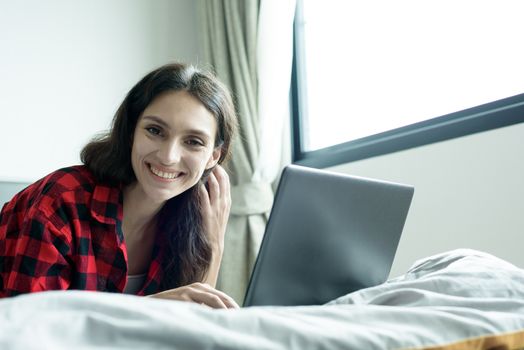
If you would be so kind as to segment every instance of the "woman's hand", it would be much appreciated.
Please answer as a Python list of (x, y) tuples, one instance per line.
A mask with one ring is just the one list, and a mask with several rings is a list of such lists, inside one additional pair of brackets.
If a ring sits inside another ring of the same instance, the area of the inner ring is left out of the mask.
[(229, 176), (225, 170), (218, 164), (208, 176), (207, 183), (207, 187), (202, 184), (199, 192), (201, 201), (202, 209), (203, 228), (207, 235), (213, 247), (220, 251), (223, 249), (225, 232), (231, 206), (231, 200)]
[(238, 304), (230, 297), (224, 293), (215, 289), (209, 285), (204, 283), (194, 283), (189, 285), (164, 291), (150, 296), (150, 297), (157, 298), (193, 302), (206, 305), (213, 308), (239, 308)]
[(229, 176), (221, 166), (217, 165), (208, 176), (207, 182), (207, 186), (201, 185), (199, 193), (202, 207), (202, 211), (203, 229), (211, 245), (213, 251), (212, 259), (208, 274), (204, 282), (208, 283), (215, 287), (224, 247), (224, 239), (231, 206), (231, 200)]

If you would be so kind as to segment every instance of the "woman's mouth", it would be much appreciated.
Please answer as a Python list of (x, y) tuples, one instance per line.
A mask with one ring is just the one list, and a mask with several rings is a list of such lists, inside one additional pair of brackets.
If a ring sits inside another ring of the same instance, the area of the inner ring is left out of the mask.
[(151, 164), (149, 164), (149, 168), (152, 173), (157, 176), (163, 179), (170, 180), (175, 179), (182, 175), (184, 173), (178, 172), (170, 172), (163, 170), (161, 170), (155, 167)]

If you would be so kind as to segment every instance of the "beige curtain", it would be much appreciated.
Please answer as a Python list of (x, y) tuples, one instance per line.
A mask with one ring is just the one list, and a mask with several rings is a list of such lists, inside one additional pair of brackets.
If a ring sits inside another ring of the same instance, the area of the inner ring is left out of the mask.
[(233, 297), (237, 302), (242, 303), (250, 274), (256, 257), (267, 220), (267, 215), (272, 205), (273, 193), (270, 183), (252, 180), (258, 163), (260, 139), (257, 98), (258, 93), (256, 55), (259, 0), (201, 0), (200, 5), (203, 40), (205, 47), (205, 59), (213, 68), (218, 77), (232, 90), (239, 117), (240, 133), (233, 147), (233, 157), (228, 166), (232, 184), (232, 208), (226, 235), (225, 250), (217, 287)]
[(293, 27), (296, 0), (201, 0), (200, 6), (203, 40), (205, 47), (205, 59), (213, 68), (221, 80), (227, 84), (233, 92), (240, 120), (240, 135), (233, 147), (233, 158), (229, 168), (232, 182), (232, 210), (226, 234), (225, 250), (217, 287), (242, 303), (253, 265), (257, 255), (273, 199), (273, 188), (282, 167), (290, 162), (289, 117), (289, 88), (291, 79)]

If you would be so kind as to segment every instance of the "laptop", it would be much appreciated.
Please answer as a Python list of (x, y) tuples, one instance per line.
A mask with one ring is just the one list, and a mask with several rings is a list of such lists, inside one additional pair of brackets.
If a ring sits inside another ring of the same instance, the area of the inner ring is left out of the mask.
[(414, 192), (413, 186), (337, 173), (290, 164), (283, 170), (257, 259), (254, 266), (244, 300), (244, 306), (260, 306), (264, 305), (287, 306), (323, 304), (351, 292), (385, 282), (390, 271)]

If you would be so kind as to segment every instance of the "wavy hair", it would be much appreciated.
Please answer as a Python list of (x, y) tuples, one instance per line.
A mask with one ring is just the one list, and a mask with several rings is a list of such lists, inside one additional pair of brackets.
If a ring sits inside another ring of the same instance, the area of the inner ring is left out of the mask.
[[(129, 92), (115, 114), (110, 130), (106, 133), (96, 137), (81, 150), (81, 160), (92, 172), (98, 180), (114, 184), (130, 184), (137, 180), (131, 165), (131, 152), (134, 132), (140, 115), (153, 100), (164, 92), (184, 90), (198, 99), (215, 118), (217, 123), (217, 134), (215, 138), (215, 147), (220, 147), (221, 153), (218, 163), (222, 163), (231, 156), (231, 143), (238, 127), (236, 113), (229, 90), (211, 73), (199, 70), (193, 66), (179, 63), (165, 65), (154, 70), (141, 79)], [(157, 215), (157, 234), (164, 234), (168, 241), (166, 258), (163, 262), (164, 276), (160, 289), (168, 289), (202, 280), (208, 272), (211, 259), (211, 247), (203, 230), (200, 206), (196, 185), (183, 193), (167, 201)], [(205, 170), (203, 178), (209, 174), (210, 170)]]

